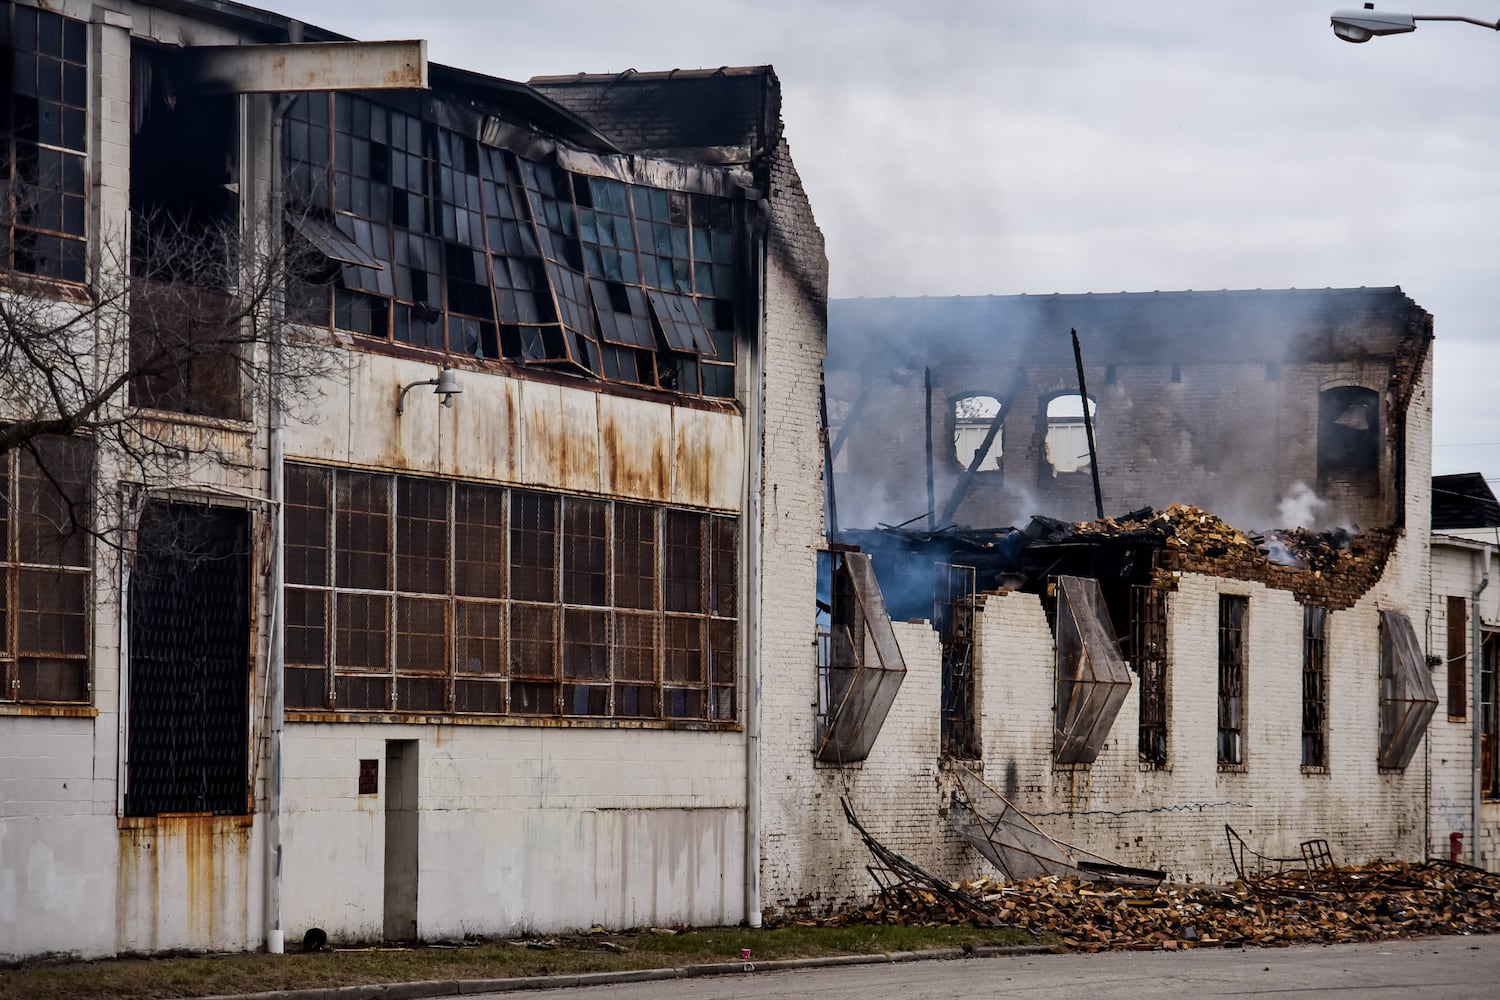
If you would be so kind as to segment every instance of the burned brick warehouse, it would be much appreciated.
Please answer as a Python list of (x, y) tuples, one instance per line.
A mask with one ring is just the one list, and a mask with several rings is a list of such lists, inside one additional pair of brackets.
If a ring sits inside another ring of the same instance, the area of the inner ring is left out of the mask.
[(788, 674), (811, 679), (821, 506), (818, 393), (825, 340), (827, 264), (822, 239), (781, 129), (779, 80), (769, 66), (508, 81), (503, 64), (465, 69), (428, 62), (423, 42), (360, 42), (285, 16), (219, 0), (2, 2), (5, 228), (0, 252), (0, 956), (280, 948), (317, 926), (336, 944), (649, 925), (759, 923), (761, 690)]
[[(766, 812), (785, 853), (766, 862), (767, 903), (811, 908), (860, 891), (867, 857), (836, 802), (846, 795), (874, 837), (928, 870), (954, 879), (987, 870), (962, 834), (1007, 800), (1074, 859), (1092, 856), (1195, 880), (1233, 876), (1225, 825), (1265, 854), (1297, 857), (1301, 841), (1326, 837), (1337, 861), (1426, 855), (1426, 730), (1437, 703), (1427, 662), (1432, 318), (1398, 288), (834, 300), (825, 369), (827, 549), (820, 564), (820, 685), (804, 690), (814, 713), (815, 759), (783, 762), (796, 793)], [(819, 899), (796, 893), (812, 871), (830, 872)]]

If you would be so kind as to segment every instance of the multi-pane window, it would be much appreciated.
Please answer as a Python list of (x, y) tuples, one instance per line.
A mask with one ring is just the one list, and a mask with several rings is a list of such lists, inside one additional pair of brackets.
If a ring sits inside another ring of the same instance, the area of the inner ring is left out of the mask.
[(1131, 611), (1128, 655), (1139, 682), (1138, 751), (1140, 763), (1153, 768), (1163, 767), (1167, 762), (1168, 728), (1167, 591), (1158, 586), (1134, 586), (1131, 595)]
[(31, 7), (7, 3), (0, 6), (0, 42), (7, 55), (5, 70), (7, 90), (0, 102), (0, 182), (5, 192), (5, 221), (0, 226), (0, 265), (12, 270), (75, 282), (85, 281), (87, 190), (85, 164), (87, 148), (87, 32), (85, 23)]
[(713, 195), (655, 189), (533, 162), (402, 110), (353, 95), (306, 94), (295, 99), (286, 118), (286, 171), (298, 230), (327, 261), (331, 291), (303, 287), (295, 298), (301, 319), (333, 325), (370, 338), (473, 357), (571, 369), (614, 380), (710, 396), (733, 396), (739, 227), (732, 200)]
[(1218, 638), (1218, 703), (1217, 758), (1220, 767), (1236, 768), (1244, 764), (1243, 734), (1245, 705), (1245, 627), (1248, 597), (1223, 594), (1219, 599)]
[(1327, 746), (1328, 692), (1327, 659), (1327, 608), (1306, 605), (1303, 609), (1302, 654), (1302, 738), (1301, 761), (1303, 767), (1321, 769), (1328, 767)]
[(89, 569), (88, 486), (92, 451), (87, 441), (77, 438), (41, 438), (0, 455), (0, 702), (47, 703), (87, 703), (90, 699), (87, 634)]
[(293, 465), (287, 475), (286, 701), (291, 708), (360, 711), (636, 718), (733, 722), (736, 716), (738, 525), (734, 518), (700, 512), (510, 488)]

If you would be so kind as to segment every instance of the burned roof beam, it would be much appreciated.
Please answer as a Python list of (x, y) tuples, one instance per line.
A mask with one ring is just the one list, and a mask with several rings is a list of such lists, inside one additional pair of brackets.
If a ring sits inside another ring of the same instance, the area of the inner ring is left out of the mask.
[(969, 464), (955, 484), (939, 520), (943, 524), (950, 523), (972, 484), (974, 475), (988, 454), (1017, 394), (1027, 382), (1025, 368), (1018, 368), (1009, 390), (1002, 399), (981, 443), (977, 448)]
[(328, 42), (190, 47), (182, 51), (179, 62), (192, 85), (205, 93), (297, 93), (315, 91), (422, 90), (428, 87), (428, 69), (425, 40), (402, 41)]

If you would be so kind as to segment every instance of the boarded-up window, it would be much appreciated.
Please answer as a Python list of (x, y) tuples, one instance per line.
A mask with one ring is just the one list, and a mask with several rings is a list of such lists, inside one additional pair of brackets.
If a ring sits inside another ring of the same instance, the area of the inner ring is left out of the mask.
[[(738, 698), (738, 523), (733, 517), (515, 489), (294, 465), (288, 468), (287, 528), (288, 578), (286, 607), (287, 703), (290, 708), (413, 713), (552, 715), (734, 722)], [(663, 609), (665, 590), (677, 611)]]
[(1446, 598), (1447, 625), (1446, 629), (1447, 697), (1447, 715), (1453, 718), (1466, 718), (1468, 655), (1468, 626), (1467, 603), (1464, 597), (1450, 596)]
[(90, 699), (88, 643), (90, 488), (93, 449), (87, 439), (46, 437), (0, 455), (0, 702), (87, 703)]

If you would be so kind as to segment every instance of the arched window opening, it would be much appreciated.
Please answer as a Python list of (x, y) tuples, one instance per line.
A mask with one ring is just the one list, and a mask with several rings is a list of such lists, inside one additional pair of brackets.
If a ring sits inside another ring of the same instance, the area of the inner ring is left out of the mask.
[[(1090, 470), (1089, 450), (1084, 415), (1084, 397), (1077, 394), (1066, 394), (1055, 397), (1047, 403), (1046, 457), (1056, 475)], [(1096, 417), (1097, 409), (1095, 401), (1090, 398), (1087, 402), (1090, 419)]]
[(1337, 386), (1322, 391), (1319, 403), (1318, 465), (1319, 475), (1374, 475), (1378, 473), (1380, 442), (1379, 413), (1379, 392), (1359, 386)]
[(979, 472), (999, 470), (1001, 464), (1003, 427), (995, 427), (992, 435), (990, 429), (1001, 409), (1000, 399), (989, 395), (973, 395), (956, 399), (953, 404), (954, 432), (953, 442), (955, 458), (963, 468)]

